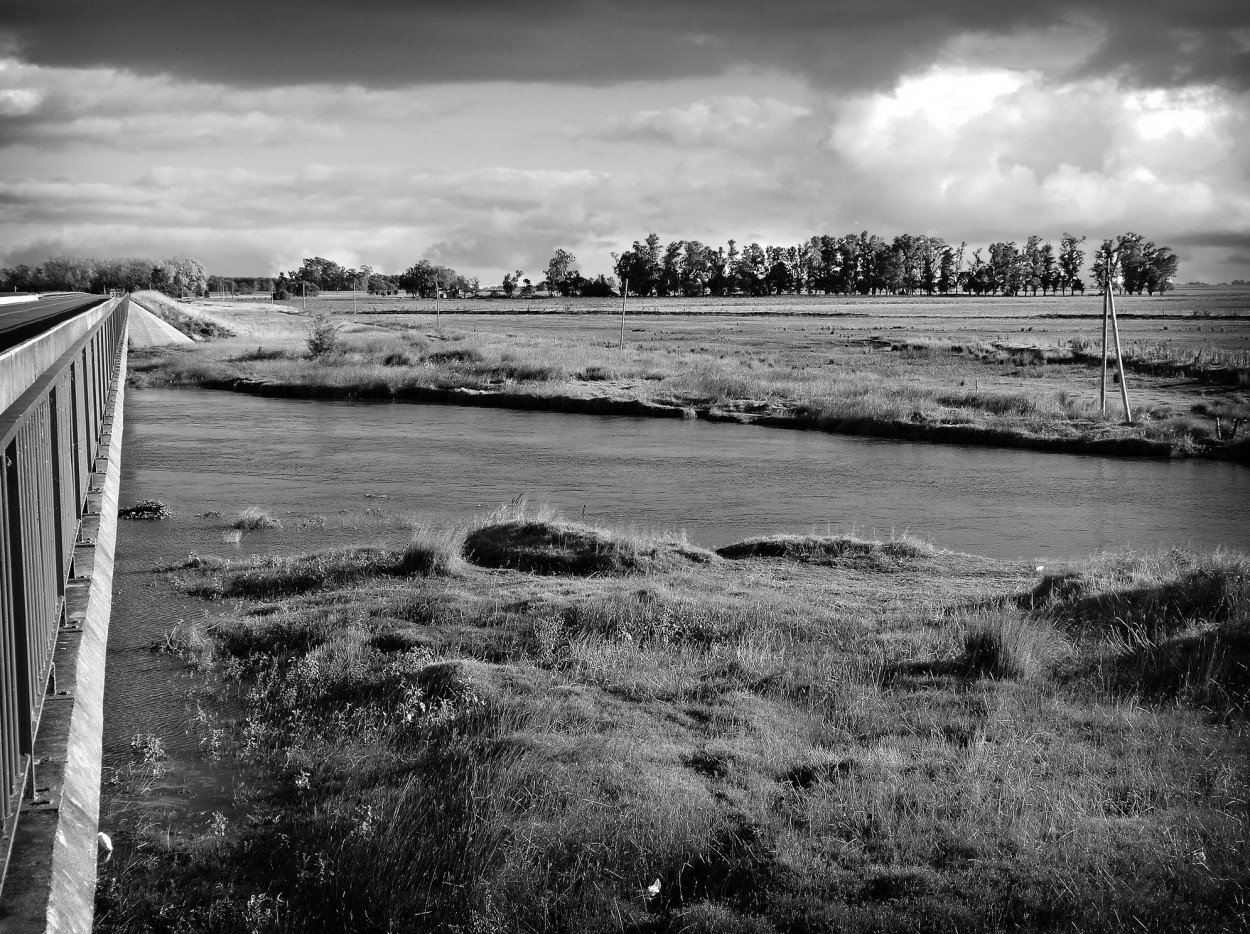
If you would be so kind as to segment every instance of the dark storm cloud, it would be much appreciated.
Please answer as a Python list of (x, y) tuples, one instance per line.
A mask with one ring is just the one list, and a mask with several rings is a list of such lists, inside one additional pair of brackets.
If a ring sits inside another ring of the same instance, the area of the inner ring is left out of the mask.
[(1094, 32), (1104, 40), (1083, 70), (1114, 73), (1130, 81), (1167, 85), (1209, 80), (1242, 88), (1250, 84), (1250, 5), (1241, 0), (1205, 0), (1199, 3), (1123, 0), (1093, 6), (1068, 3), (1008, 3), (1001, 0), (959, 0), (935, 5), (931, 0), (805, 0), (686, 2), (639, 0), (621, 4), (483, 0), (429, 6), (398, 0), (280, 3), (233, 0), (191, 4), (166, 0), (131, 0), (123, 8), (90, 0), (9, 0), (0, 21), (26, 60), (45, 65), (115, 65), (143, 73), (165, 73), (245, 86), (318, 82), (390, 86), (432, 82), (498, 80), (549, 81), (595, 84), (715, 74), (735, 65), (754, 65), (798, 73), (821, 85), (866, 86), (889, 84), (898, 73), (930, 62), (948, 39), (965, 34), (1001, 35), (1063, 27)]

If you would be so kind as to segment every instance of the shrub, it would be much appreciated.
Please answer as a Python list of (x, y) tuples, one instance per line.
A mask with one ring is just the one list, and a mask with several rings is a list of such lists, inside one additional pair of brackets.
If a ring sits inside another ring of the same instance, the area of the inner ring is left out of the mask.
[(311, 356), (316, 360), (332, 354), (338, 349), (339, 343), (338, 336), (341, 326), (332, 324), (328, 314), (323, 312), (316, 315), (312, 318), (307, 343)]

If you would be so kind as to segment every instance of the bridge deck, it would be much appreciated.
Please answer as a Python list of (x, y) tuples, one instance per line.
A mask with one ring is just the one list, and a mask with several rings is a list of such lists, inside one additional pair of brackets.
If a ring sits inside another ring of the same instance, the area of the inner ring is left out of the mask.
[(36, 336), (54, 325), (83, 312), (108, 299), (104, 296), (79, 294), (73, 294), (23, 302), (0, 305), (0, 353)]

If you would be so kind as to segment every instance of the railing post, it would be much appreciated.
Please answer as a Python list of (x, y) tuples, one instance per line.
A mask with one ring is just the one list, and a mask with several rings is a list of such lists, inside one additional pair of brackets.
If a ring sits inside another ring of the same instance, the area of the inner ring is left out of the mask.
[(4, 464), (7, 491), (11, 494), (7, 512), (7, 527), (4, 531), (8, 538), (7, 556), (13, 585), (11, 591), (16, 678), (17, 748), (19, 756), (30, 755), (33, 751), (33, 724), (31, 714), (32, 705), (29, 648), (29, 619), (27, 608), (26, 566), (22, 524), (23, 499), (19, 479), (17, 438), (13, 440), (5, 451)]

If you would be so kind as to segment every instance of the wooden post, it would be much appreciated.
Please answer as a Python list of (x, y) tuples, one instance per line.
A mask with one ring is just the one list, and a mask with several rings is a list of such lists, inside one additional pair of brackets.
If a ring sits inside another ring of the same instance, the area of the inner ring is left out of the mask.
[(1119, 374), (1122, 399), (1126, 422), (1132, 425), (1132, 417), (1127, 390), (1124, 366), (1118, 327), (1118, 320), (1116, 314), (1113, 295), (1108, 292), (1108, 298)]
[(1107, 359), (1108, 341), (1109, 294), (1110, 286), (1109, 281), (1104, 285), (1103, 304), (1103, 324), (1101, 366), (1100, 401), (1100, 412), (1103, 417), (1107, 415), (1106, 404)]
[(439, 275), (436, 272), (435, 283), (435, 295), (436, 327), (440, 327), (440, 286), (441, 284)]
[(306, 284), (304, 280), (301, 280), (301, 291), (302, 309), (306, 312)]
[(622, 288), (622, 303), (620, 331), (619, 349), (623, 350), (624, 342), (626, 303), (628, 288), (628, 279), (624, 277)]

